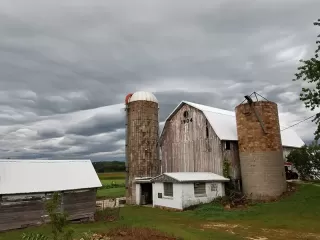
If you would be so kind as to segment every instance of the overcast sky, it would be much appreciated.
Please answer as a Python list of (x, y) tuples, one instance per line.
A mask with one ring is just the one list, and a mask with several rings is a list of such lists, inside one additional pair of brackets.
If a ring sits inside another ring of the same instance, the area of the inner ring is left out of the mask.
[[(312, 55), (316, 47), (315, 42), (320, 29), (311, 24), (320, 17), (320, 0), (202, 0), (198, 1), (184, 0), (146, 0), (142, 1), (74, 0), (1, 0), (0, 5), (0, 158), (52, 158), (56, 159), (87, 158), (94, 160), (124, 160), (124, 99), (127, 93), (142, 90), (153, 91), (160, 103), (160, 121), (162, 122), (181, 100), (185, 100), (230, 110), (243, 100), (243, 96), (254, 91), (279, 104), (280, 117), (290, 125), (313, 114), (305, 109), (299, 98), (301, 83), (292, 82), (299, 60)], [(315, 127), (310, 120), (293, 128), (305, 141), (312, 140)]]

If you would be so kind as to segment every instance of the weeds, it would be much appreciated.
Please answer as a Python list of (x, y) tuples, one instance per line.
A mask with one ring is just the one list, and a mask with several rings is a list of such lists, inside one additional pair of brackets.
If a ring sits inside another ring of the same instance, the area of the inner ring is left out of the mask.
[[(45, 206), (49, 216), (50, 220), (52, 239), (55, 240), (72, 240), (74, 231), (68, 227), (69, 222), (67, 220), (67, 214), (60, 211), (60, 204), (61, 200), (58, 192), (54, 193), (51, 199), (46, 202)], [(49, 239), (49, 237), (36, 233), (37, 234), (29, 233), (25, 233), (21, 236), (23, 240), (45, 240)]]

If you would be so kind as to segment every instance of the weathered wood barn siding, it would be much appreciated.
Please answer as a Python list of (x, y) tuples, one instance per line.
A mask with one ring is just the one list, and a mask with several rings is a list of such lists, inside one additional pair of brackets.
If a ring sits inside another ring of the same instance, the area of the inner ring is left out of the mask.
[(31, 225), (36, 225), (40, 224), (42, 220), (42, 216), (45, 215), (43, 198), (45, 197), (44, 194), (30, 194), (29, 196), (23, 195), (5, 195), (1, 197), (0, 202), (0, 231), (3, 231), (13, 229), (22, 228)]
[(95, 212), (96, 208), (96, 190), (92, 189), (88, 190), (67, 192), (66, 191), (63, 195), (63, 209), (67, 214), (68, 212), (69, 217), (71, 220), (76, 219), (80, 219), (91, 218)]
[[(47, 213), (45, 209), (45, 201), (52, 198), (52, 193), (38, 193), (35, 194), (4, 195), (0, 196), (0, 231), (4, 231), (14, 229), (23, 228), (28, 226), (39, 225), (48, 220)], [(69, 214), (69, 220), (88, 219), (92, 218), (95, 212), (96, 198), (96, 189), (87, 189), (89, 190), (65, 192), (61, 196), (62, 202), (60, 208)]]
[[(231, 165), (239, 165), (239, 159), (237, 151), (237, 144), (232, 142), (230, 150), (225, 150), (225, 146), (218, 137), (202, 112), (195, 108), (185, 104), (175, 114), (165, 125), (162, 137), (160, 140), (162, 172), (211, 172), (222, 175), (223, 173), (223, 160), (225, 156), (228, 159), (234, 164)], [(188, 117), (183, 116), (185, 111), (188, 111)], [(234, 176), (239, 175), (236, 172)], [(234, 172), (233, 168), (230, 172)]]
[[(228, 171), (229, 176), (233, 179), (237, 179), (237, 180), (241, 179), (240, 159), (239, 156), (238, 142), (236, 141), (222, 141), (222, 148), (223, 156), (223, 160), (228, 162), (229, 164), (229, 173)], [(230, 144), (230, 150), (226, 149), (226, 143), (229, 142)]]

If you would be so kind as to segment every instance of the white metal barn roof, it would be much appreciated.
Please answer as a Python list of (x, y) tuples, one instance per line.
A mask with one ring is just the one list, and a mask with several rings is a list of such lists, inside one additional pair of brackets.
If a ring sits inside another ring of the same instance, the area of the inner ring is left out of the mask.
[[(199, 104), (186, 101), (182, 101), (168, 117), (165, 123), (172, 118), (177, 111), (185, 104), (189, 105), (203, 112), (203, 113), (212, 127), (219, 138), (221, 140), (238, 141), (237, 130), (236, 125), (235, 112), (211, 107)], [(301, 138), (297, 134), (292, 128), (284, 130), (286, 131), (281, 131), (282, 145), (288, 147), (301, 147), (305, 144)], [(161, 136), (164, 134), (165, 126), (162, 131)], [(280, 126), (284, 127), (283, 125), (280, 121)]]
[[(229, 181), (229, 179), (214, 173), (208, 172), (172, 172), (168, 173), (164, 173), (161, 175), (165, 175), (176, 180), (180, 182), (187, 182), (206, 181), (218, 181), (222, 182)], [(159, 177), (160, 176), (153, 178), (155, 179)]]
[(71, 190), (93, 188), (101, 187), (102, 186), (100, 181), (90, 160), (24, 160), (2, 159), (0, 161), (0, 194), (13, 194), (30, 193), (49, 192)]

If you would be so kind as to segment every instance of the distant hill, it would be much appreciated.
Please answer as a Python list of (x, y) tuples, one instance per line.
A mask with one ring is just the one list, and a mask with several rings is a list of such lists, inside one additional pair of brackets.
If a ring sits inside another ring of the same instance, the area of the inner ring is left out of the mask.
[(115, 172), (124, 172), (125, 170), (125, 162), (121, 161), (111, 161), (109, 162), (105, 161), (102, 161), (98, 162), (93, 162), (93, 165), (97, 173)]

